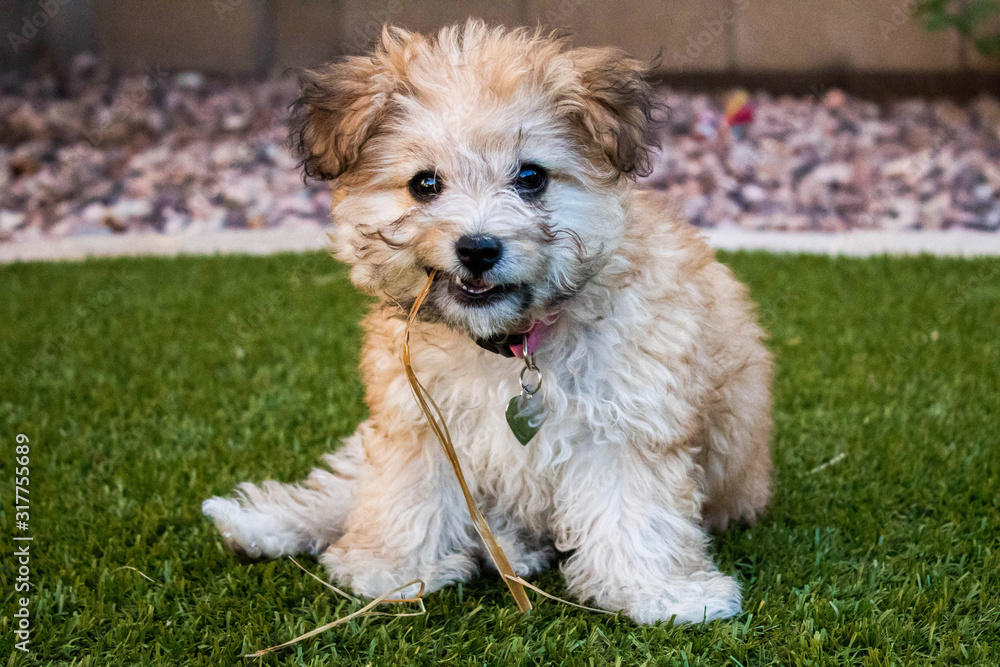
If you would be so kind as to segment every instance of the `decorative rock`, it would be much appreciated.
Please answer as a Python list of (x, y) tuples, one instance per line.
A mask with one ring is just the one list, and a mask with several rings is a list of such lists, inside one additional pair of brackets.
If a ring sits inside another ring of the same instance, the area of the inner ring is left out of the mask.
[(233, 113), (225, 116), (222, 122), (222, 128), (228, 132), (234, 132), (241, 131), (247, 128), (249, 124), (249, 120), (247, 116), (242, 114)]
[(180, 88), (189, 89), (199, 89), (205, 84), (204, 76), (198, 72), (189, 71), (177, 74), (175, 81), (176, 85)]
[(1000, 227), (1000, 205), (993, 205), (983, 218), (982, 224), (982, 228), (989, 231), (997, 231)]
[(918, 202), (909, 198), (896, 198), (890, 203), (888, 214), (882, 217), (880, 221), (880, 226), (885, 229), (892, 231), (900, 231), (916, 229), (919, 220), (920, 206)]
[(846, 105), (847, 97), (843, 91), (835, 88), (830, 90), (823, 98), (822, 105), (829, 109), (840, 109)]
[(149, 216), (152, 211), (152, 205), (148, 200), (140, 199), (119, 199), (111, 208), (110, 214), (117, 219), (124, 220), (143, 218)]
[(766, 200), (767, 192), (761, 186), (753, 183), (745, 185), (741, 189), (742, 199), (752, 205), (758, 204)]
[[(0, 94), (0, 241), (48, 236), (158, 230), (163, 233), (195, 233), (211, 229), (326, 224), (332, 202), (327, 183), (302, 183), (296, 160), (285, 147), (287, 105), (298, 95), (293, 76), (235, 83), (193, 71), (170, 76), (159, 72), (111, 77), (107, 68), (89, 56), (73, 62), (69, 81), (60, 95), (52, 76), (6, 83)], [(1000, 211), (1000, 101), (986, 94), (968, 104), (912, 99), (884, 105), (856, 98), (836, 89), (800, 98), (757, 93), (748, 98), (754, 117), (738, 134), (722, 131), (728, 95), (692, 94), (663, 88), (658, 94), (671, 111), (658, 139), (663, 149), (653, 156), (654, 171), (639, 184), (665, 190), (678, 200), (691, 223), (702, 226), (731, 225), (744, 228), (835, 231), (858, 228), (927, 229), (959, 227), (998, 230)]]
[(26, 222), (26, 217), (24, 213), (14, 211), (0, 210), (0, 240), (6, 239), (10, 238), (13, 233), (24, 226)]
[(996, 200), (996, 194), (994, 191), (994, 187), (988, 183), (983, 182), (973, 187), (973, 196), (976, 201), (983, 203), (992, 202)]

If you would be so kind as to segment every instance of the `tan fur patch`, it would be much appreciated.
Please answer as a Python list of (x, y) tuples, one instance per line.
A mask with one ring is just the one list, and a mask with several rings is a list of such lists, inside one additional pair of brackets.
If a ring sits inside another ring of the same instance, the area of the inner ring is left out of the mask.
[[(333, 179), (332, 239), (338, 257), (350, 265), (352, 282), (378, 299), (363, 323), (362, 377), (370, 416), (349, 439), (303, 485), (243, 485), (234, 499), (212, 498), (203, 505), (229, 543), (253, 556), (317, 552), (333, 578), (372, 598), (419, 577), (431, 591), (474, 575), (483, 555), (454, 477), (411, 392), (400, 356), (405, 314), (425, 285), (429, 291), (411, 330), (411, 366), (442, 411), (473, 494), (514, 569), (522, 576), (545, 569), (562, 550), (562, 571), (571, 594), (644, 623), (673, 618), (682, 623), (727, 617), (740, 611), (739, 585), (715, 566), (707, 549), (708, 529), (758, 517), (770, 499), (771, 360), (746, 291), (662, 194), (635, 191), (631, 176), (648, 168), (646, 133), (653, 113), (643, 64), (613, 49), (577, 49), (537, 31), (495, 29), (475, 20), (426, 37), (388, 28), (372, 57), (352, 58), (305, 73), (294, 138), (308, 174)], [(517, 392), (522, 361), (487, 352), (475, 342), (524, 332), (542, 318), (551, 323), (534, 357), (544, 376), (545, 423), (526, 448), (514, 438), (504, 418), (504, 406)], [(491, 261), (476, 268), (459, 249), (476, 238), (491, 242)], [(534, 174), (543, 185), (527, 188), (523, 173)]]

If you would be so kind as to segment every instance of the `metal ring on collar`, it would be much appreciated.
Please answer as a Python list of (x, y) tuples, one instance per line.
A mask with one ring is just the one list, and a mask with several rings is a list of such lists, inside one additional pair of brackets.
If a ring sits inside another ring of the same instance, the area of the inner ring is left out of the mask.
[[(524, 393), (530, 396), (538, 392), (542, 383), (542, 375), (539, 369), (532, 363), (529, 361), (521, 371), (519, 378), (521, 388)], [(537, 374), (537, 380), (535, 383), (533, 388), (529, 388), (525, 381), (525, 374), (530, 371), (531, 371)], [(526, 362), (529, 360), (526, 356)]]

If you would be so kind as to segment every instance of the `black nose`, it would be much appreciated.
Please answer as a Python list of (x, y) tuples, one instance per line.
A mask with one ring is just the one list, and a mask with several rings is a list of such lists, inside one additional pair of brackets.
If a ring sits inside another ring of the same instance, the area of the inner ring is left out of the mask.
[(496, 237), (488, 235), (464, 235), (456, 243), (455, 247), (456, 253), (461, 263), (475, 275), (480, 275), (495, 265), (499, 260), (502, 254), (503, 248), (501, 241)]

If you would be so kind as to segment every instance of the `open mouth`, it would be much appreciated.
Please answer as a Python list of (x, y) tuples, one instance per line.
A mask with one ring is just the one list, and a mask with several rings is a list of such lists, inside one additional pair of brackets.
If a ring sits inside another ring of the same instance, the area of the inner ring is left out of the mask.
[(516, 290), (517, 286), (512, 284), (504, 284), (494, 283), (483, 278), (465, 278), (458, 275), (441, 276), (442, 281), (447, 281), (447, 288), (450, 294), (461, 304), (476, 307), (489, 305), (503, 298), (508, 294)]

